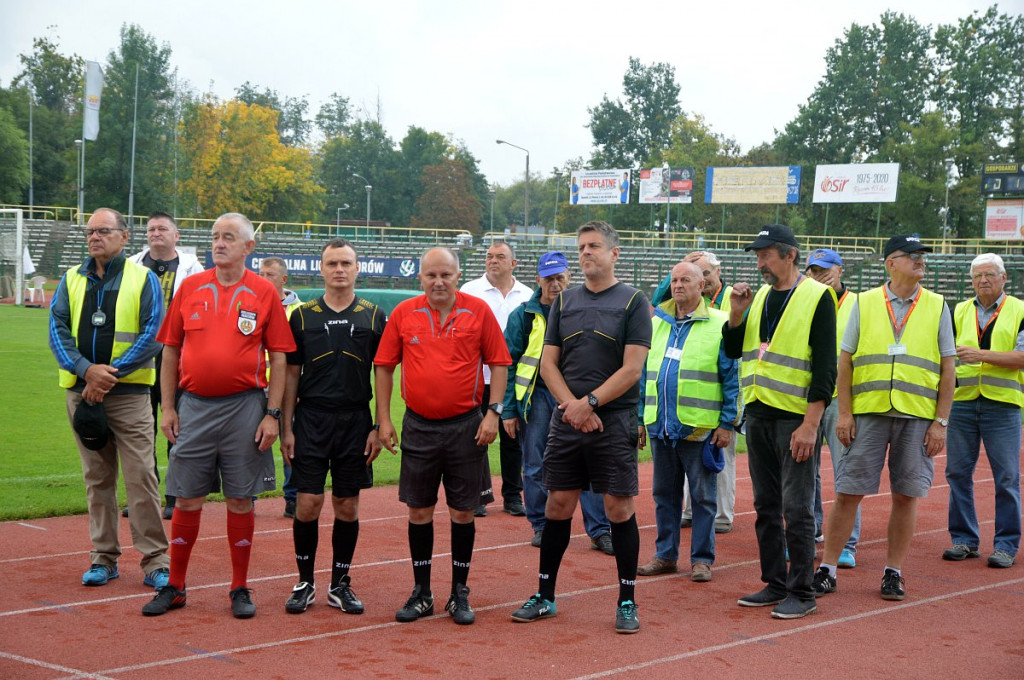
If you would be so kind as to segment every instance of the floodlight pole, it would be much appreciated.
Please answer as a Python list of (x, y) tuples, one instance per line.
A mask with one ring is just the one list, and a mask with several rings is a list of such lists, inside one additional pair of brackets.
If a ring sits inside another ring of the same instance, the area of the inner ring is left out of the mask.
[(525, 197), (524, 210), (524, 227), (528, 232), (529, 224), (529, 166), (530, 152), (525, 148), (511, 143), (504, 140), (499, 139), (495, 142), (500, 145), (507, 145), (525, 152), (526, 158), (524, 180)]
[(366, 178), (356, 173), (353, 173), (353, 177), (360, 179), (364, 182), (367, 195), (366, 224), (366, 237), (369, 238), (369, 232), (371, 208), (371, 198), (372, 186)]

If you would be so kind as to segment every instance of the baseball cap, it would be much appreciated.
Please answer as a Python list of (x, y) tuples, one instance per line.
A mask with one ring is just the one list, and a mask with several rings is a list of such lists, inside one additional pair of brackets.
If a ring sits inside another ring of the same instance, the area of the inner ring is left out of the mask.
[(792, 231), (788, 226), (777, 224), (763, 226), (754, 241), (743, 249), (746, 251), (761, 249), (772, 245), (775, 243), (782, 243), (799, 249), (799, 245)]
[(898, 250), (906, 253), (910, 253), (919, 251), (932, 252), (932, 248), (922, 243), (920, 237), (916, 234), (905, 234), (891, 237), (885, 245), (883, 257), (887, 258), (889, 255)]
[(814, 265), (824, 268), (829, 268), (833, 266), (843, 266), (843, 261), (840, 255), (834, 250), (825, 248), (821, 248), (812, 252), (808, 258), (807, 262), (808, 266)]
[(102, 403), (93, 403), (83, 400), (76, 408), (73, 419), (73, 428), (84, 446), (91, 450), (100, 450), (107, 444), (109, 429), (104, 407)]
[(542, 254), (538, 260), (538, 265), (537, 269), (538, 275), (542, 278), (563, 272), (568, 269), (568, 265), (566, 257), (562, 252), (556, 251), (552, 251)]
[(722, 448), (715, 445), (712, 442), (713, 437), (709, 436), (705, 441), (702, 450), (702, 463), (705, 468), (716, 473), (721, 472), (724, 468), (724, 454)]

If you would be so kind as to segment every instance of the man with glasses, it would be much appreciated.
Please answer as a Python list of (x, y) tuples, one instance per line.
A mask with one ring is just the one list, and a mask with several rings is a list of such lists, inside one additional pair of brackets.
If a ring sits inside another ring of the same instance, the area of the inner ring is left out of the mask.
[(145, 585), (160, 588), (168, 583), (168, 544), (160, 519), (158, 483), (151, 460), (155, 438), (149, 394), (156, 377), (154, 358), (161, 346), (155, 340), (164, 310), (157, 277), (142, 266), (126, 260), (123, 250), (129, 236), (123, 215), (111, 209), (100, 208), (90, 217), (85, 233), (89, 256), (82, 265), (69, 269), (59, 283), (51, 305), (49, 343), (59, 365), (59, 385), (66, 390), (67, 413), (75, 432), (87, 491), (90, 535), (92, 542), (91, 565), (82, 578), (83, 586), (102, 586), (119, 576), (117, 483), (119, 462), (131, 511), (129, 519), (135, 549), (139, 550)]
[(891, 505), (888, 527), (887, 555), (881, 583), (882, 600), (904, 600), (905, 584), (901, 569), (915, 529), (917, 500), (926, 496), (932, 482), (935, 458), (945, 447), (946, 430), (954, 393), (956, 351), (949, 309), (941, 296), (919, 285), (925, 275), (927, 246), (915, 235), (896, 235), (884, 247), (885, 266), (889, 279), (883, 286), (859, 294), (841, 342), (838, 383), (839, 415), (836, 428), (839, 440), (848, 448), (836, 472), (836, 498), (829, 517), (822, 561), (814, 577), (813, 588), (817, 597), (837, 591), (836, 570), (838, 557), (850, 535), (861, 499), (878, 491), (882, 469), (888, 457)]
[(950, 488), (948, 528), (953, 545), (941, 555), (947, 562), (979, 557), (980, 536), (973, 491), (973, 475), (979, 456), (979, 445), (983, 440), (995, 484), (995, 523), (994, 550), (987, 560), (992, 568), (1010, 568), (1014, 563), (1021, 537), (1020, 458), (1021, 436), (1021, 407), (1024, 403), (1021, 371), (1024, 367), (1024, 302), (1003, 292), (1007, 278), (1002, 257), (993, 253), (984, 253), (974, 259), (971, 266), (972, 283), (976, 296), (957, 305), (954, 316), (958, 363), (956, 371), (958, 381), (950, 418), (945, 475)]
[[(194, 254), (177, 250), (177, 246), (180, 236), (177, 224), (171, 216), (164, 212), (156, 211), (149, 216), (146, 229), (147, 247), (129, 259), (133, 262), (142, 265), (153, 271), (159, 281), (165, 309), (169, 307), (172, 298), (179, 288), (184, 278), (204, 270)], [(150, 390), (151, 404), (155, 429), (158, 425), (157, 415), (161, 397), (159, 384), (154, 384)], [(176, 498), (169, 494), (165, 496), (164, 519), (171, 519)], [(159, 375), (162, 357), (162, 351), (156, 355), (156, 374)], [(154, 468), (159, 482), (156, 451), (154, 446)], [(127, 505), (122, 512), (128, 517), (129, 511)], [(168, 457), (170, 452), (170, 443), (167, 447)]]

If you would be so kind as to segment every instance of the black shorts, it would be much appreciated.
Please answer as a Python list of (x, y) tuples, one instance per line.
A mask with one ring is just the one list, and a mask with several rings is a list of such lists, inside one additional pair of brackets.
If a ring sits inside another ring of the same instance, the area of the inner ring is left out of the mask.
[(406, 411), (402, 427), (399, 499), (412, 508), (424, 508), (437, 505), (439, 486), (443, 483), (448, 507), (458, 510), (470, 510), (493, 499), (485, 466), (487, 447), (476, 444), (476, 434), (482, 419), (479, 410), (474, 409), (467, 413), (453, 418), (434, 420), (422, 417), (410, 410)]
[(562, 411), (555, 408), (549, 426), (549, 434), (543, 460), (542, 485), (547, 490), (579, 490), (591, 488), (594, 492), (624, 497), (638, 496), (638, 432), (635, 414), (631, 409), (621, 409), (599, 413), (605, 431), (583, 433), (562, 422)]
[(293, 428), (295, 436), (295, 453), (292, 463), (291, 482), (300, 493), (319, 495), (324, 493), (327, 474), (330, 470), (334, 497), (343, 498), (358, 496), (360, 489), (370, 488), (373, 484), (372, 466), (367, 465), (366, 442), (373, 424), (369, 409), (350, 411), (324, 411), (299, 405), (296, 409)]

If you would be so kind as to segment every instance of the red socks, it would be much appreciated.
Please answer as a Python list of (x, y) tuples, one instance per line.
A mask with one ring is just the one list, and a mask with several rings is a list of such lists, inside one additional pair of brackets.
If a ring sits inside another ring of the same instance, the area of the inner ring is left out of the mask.
[(169, 584), (179, 590), (184, 589), (186, 574), (191, 552), (199, 533), (202, 510), (190, 511), (185, 511), (176, 506), (173, 513), (171, 524), (171, 539), (169, 545), (170, 569)]
[(255, 523), (253, 511), (243, 514), (238, 514), (227, 511), (227, 534), (230, 550), (232, 569), (232, 575), (231, 590), (247, 586), (247, 575), (249, 564)]

